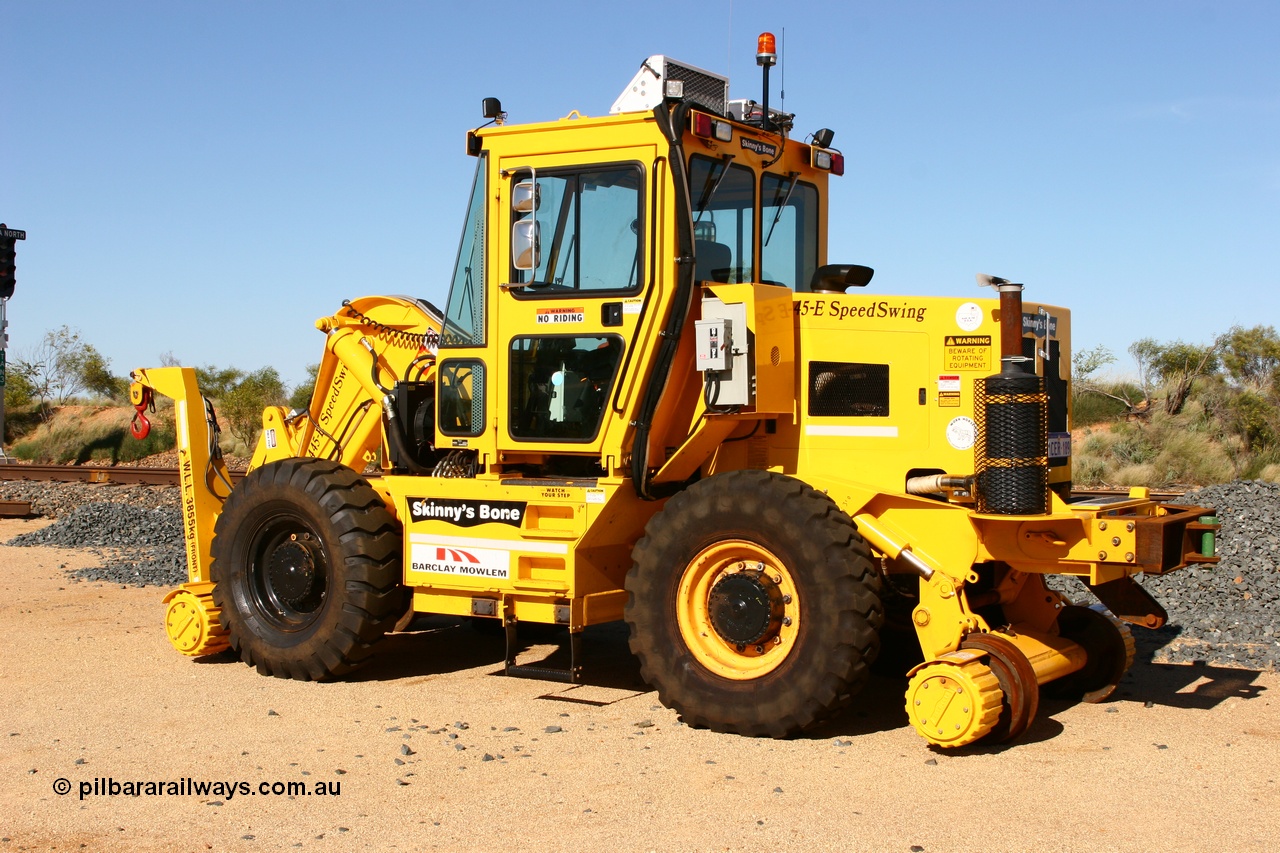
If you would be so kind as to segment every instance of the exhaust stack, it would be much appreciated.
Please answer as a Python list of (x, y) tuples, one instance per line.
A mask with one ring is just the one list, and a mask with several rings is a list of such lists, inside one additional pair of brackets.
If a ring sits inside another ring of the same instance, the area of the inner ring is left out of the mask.
[(1034, 359), (1022, 355), (1022, 285), (1001, 278), (980, 274), (976, 277), (980, 285), (994, 287), (1000, 292), (1001, 372), (975, 383), (975, 417), (977, 432), (975, 447), (976, 501), (978, 512), (1002, 515), (1040, 515), (1048, 513), (1050, 506), (1048, 483), (1048, 396), (1044, 379), (1034, 373)]

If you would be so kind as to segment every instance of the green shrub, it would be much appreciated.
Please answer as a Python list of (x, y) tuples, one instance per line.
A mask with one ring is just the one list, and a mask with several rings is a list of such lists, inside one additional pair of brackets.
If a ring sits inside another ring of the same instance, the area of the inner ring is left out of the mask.
[(226, 430), (247, 447), (253, 446), (262, 427), (263, 411), (267, 406), (284, 404), (285, 400), (285, 388), (276, 370), (269, 366), (248, 374), (222, 396), (220, 410), (226, 422)]
[(304, 411), (309, 409), (314, 392), (319, 368), (319, 364), (307, 365), (308, 379), (294, 388), (289, 397), (288, 404), (292, 410)]
[(1119, 462), (1128, 465), (1142, 465), (1150, 462), (1155, 459), (1158, 451), (1143, 431), (1126, 426), (1123, 430), (1119, 426), (1114, 432), (1115, 440), (1109, 449)]
[(1100, 486), (1106, 482), (1105, 477), (1107, 467), (1106, 460), (1100, 456), (1089, 454), (1083, 454), (1073, 459), (1072, 474), (1072, 481), (1074, 486)]
[(4, 405), (7, 412), (30, 406), (35, 400), (35, 392), (33, 384), (26, 375), (10, 367), (6, 372), (6, 383), (4, 387)]

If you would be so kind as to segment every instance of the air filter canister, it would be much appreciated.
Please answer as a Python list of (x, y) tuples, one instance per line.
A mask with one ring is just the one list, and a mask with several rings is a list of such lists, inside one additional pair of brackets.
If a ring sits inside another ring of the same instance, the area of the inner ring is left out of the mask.
[(1034, 515), (1047, 513), (1049, 506), (1048, 477), (1048, 397), (1044, 379), (1037, 375), (1025, 373), (1007, 362), (1002, 372), (975, 382), (975, 418), (977, 430), (975, 445), (976, 499), (978, 512), (1007, 515)]

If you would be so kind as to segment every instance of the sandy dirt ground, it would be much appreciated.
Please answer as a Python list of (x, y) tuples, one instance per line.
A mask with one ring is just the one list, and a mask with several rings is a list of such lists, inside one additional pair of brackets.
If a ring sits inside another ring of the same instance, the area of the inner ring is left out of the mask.
[[(1042, 704), (1040, 718), (1017, 746), (951, 752), (932, 750), (905, 722), (902, 679), (876, 678), (851, 709), (804, 739), (759, 740), (689, 729), (641, 683), (621, 628), (588, 631), (585, 685), (575, 686), (501, 676), (502, 641), (450, 620), (420, 620), (413, 632), (389, 637), (378, 660), (350, 680), (315, 685), (265, 678), (229, 657), (189, 660), (170, 649), (160, 624), (162, 591), (71, 581), (64, 572), (94, 562), (83, 551), (0, 547), (0, 781), (0, 853), (16, 850), (872, 850), (876, 851), (1025, 850), (1275, 850), (1280, 841), (1280, 675), (1208, 666), (1138, 664), (1115, 699), (1100, 705)], [(0, 520), (0, 542), (44, 522)], [(275, 783), (303, 783), (307, 794), (271, 794)], [(191, 793), (194, 784), (222, 783), (223, 788)]]

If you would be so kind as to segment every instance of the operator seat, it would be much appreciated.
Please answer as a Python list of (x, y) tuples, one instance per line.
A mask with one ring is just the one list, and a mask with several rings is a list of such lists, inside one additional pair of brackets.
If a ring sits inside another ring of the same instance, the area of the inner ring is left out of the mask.
[(729, 246), (716, 242), (704, 240), (695, 240), (696, 271), (694, 280), (703, 281), (711, 281), (719, 283), (729, 283), (732, 269), (732, 251)]

